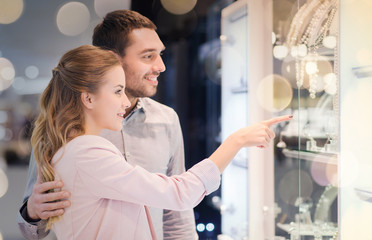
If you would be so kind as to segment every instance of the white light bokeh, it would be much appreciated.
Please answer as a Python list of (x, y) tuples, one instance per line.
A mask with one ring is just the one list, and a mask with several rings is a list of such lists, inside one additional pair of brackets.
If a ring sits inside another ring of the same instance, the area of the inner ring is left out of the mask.
[(0, 58), (0, 91), (7, 89), (13, 83), (15, 75), (15, 72), (13, 64), (7, 59), (5, 58)]
[(24, 4), (23, 0), (0, 0), (0, 24), (9, 24), (14, 22), (19, 19), (22, 14), (24, 8)]
[(337, 45), (337, 40), (335, 36), (328, 36), (324, 38), (323, 41), (323, 45), (328, 48), (330, 49), (334, 49)]
[(117, 10), (126, 9), (130, 9), (131, 5), (131, 1), (129, 0), (94, 0), (94, 8), (96, 13), (99, 17), (104, 18), (106, 14), (112, 11)]
[(206, 230), (211, 232), (212, 231), (216, 228), (215, 227), (213, 223), (208, 223), (206, 226)]
[(299, 56), (301, 57), (305, 57), (307, 55), (308, 51), (307, 46), (304, 44), (300, 44), (302, 45), (294, 46), (291, 48), (291, 56), (295, 57)]
[(31, 66), (26, 67), (25, 71), (25, 75), (30, 79), (34, 79), (38, 77), (39, 73), (39, 69), (35, 66), (31, 65)]
[(203, 223), (199, 223), (199, 225), (198, 223), (196, 227), (198, 232), (203, 232), (205, 229), (205, 225)]
[(273, 56), (278, 59), (283, 59), (287, 56), (289, 51), (287, 47), (282, 45), (278, 45), (273, 48)]
[(328, 73), (323, 77), (324, 83), (324, 91), (329, 94), (332, 95), (336, 94), (337, 92), (337, 78), (336, 74), (332, 73)]
[(197, 0), (160, 0), (163, 7), (169, 12), (176, 15), (180, 15), (185, 14), (191, 11), (195, 6), (197, 2)]
[(65, 35), (70, 36), (75, 36), (80, 34), (86, 30), (89, 24), (90, 20), (90, 13), (86, 5), (82, 3), (78, 2), (69, 2), (62, 6), (58, 11), (56, 20), (59, 31)]
[(5, 195), (8, 189), (9, 184), (8, 179), (4, 171), (0, 168), (0, 198)]
[(310, 75), (310, 74), (314, 74), (318, 72), (318, 68), (316, 62), (312, 61), (308, 62), (306, 64), (305, 70), (306, 68), (306, 73)]
[(274, 74), (275, 75), (270, 75), (261, 80), (258, 86), (257, 91), (257, 98), (260, 105), (266, 110), (272, 112), (276, 112), (284, 110), (291, 103), (293, 96), (293, 91), (291, 85), (287, 79), (282, 76)]

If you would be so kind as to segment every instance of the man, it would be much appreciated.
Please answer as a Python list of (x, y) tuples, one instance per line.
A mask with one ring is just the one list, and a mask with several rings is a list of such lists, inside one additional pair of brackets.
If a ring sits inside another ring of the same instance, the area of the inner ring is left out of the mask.
[[(165, 48), (156, 32), (156, 27), (150, 20), (136, 12), (128, 10), (119, 10), (107, 14), (102, 23), (96, 26), (93, 36), (93, 44), (113, 51), (119, 55), (126, 75), (126, 93), (131, 103), (123, 122), (123, 129), (120, 133), (106, 130), (100, 134), (113, 142), (123, 154), (126, 160), (133, 165), (139, 165), (150, 171), (172, 175), (178, 174), (185, 171), (184, 158), (183, 139), (178, 117), (174, 110), (149, 98), (156, 94), (158, 82), (157, 78), (161, 72), (166, 71), (161, 55)], [(52, 193), (44, 193), (51, 189), (59, 188), (64, 184), (58, 181), (42, 183), (37, 176), (35, 162), (32, 153), (30, 162), (29, 175), (23, 203), (18, 214), (18, 220), (19, 226), (24, 236), (29, 239), (39, 239), (44, 237), (49, 233), (45, 231), (45, 220), (52, 216), (59, 216), (63, 214), (63, 209), (71, 204), (68, 200), (70, 193), (64, 191)], [(193, 211), (178, 212), (152, 208), (150, 210), (152, 219), (158, 239), (197, 239)]]

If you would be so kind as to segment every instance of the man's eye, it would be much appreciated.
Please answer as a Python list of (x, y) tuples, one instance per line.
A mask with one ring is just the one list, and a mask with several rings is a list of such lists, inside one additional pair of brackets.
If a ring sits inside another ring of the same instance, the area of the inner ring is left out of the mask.
[(117, 90), (115, 93), (120, 95), (122, 92), (122, 90)]

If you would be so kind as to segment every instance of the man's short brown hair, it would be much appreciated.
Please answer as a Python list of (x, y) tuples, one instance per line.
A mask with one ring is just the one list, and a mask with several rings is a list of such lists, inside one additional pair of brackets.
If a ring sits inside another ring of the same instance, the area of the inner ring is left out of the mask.
[(125, 50), (130, 44), (129, 34), (135, 29), (146, 28), (155, 30), (157, 29), (155, 25), (151, 20), (144, 16), (134, 11), (128, 10), (119, 10), (108, 13), (105, 17), (102, 22), (95, 27), (93, 35), (92, 40), (93, 45), (109, 50), (113, 51), (119, 55), (123, 57), (125, 54)]

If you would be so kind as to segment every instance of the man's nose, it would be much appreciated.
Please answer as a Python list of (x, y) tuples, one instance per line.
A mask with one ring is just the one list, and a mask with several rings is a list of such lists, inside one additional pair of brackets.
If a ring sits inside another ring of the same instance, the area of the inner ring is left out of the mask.
[(153, 67), (153, 70), (157, 72), (164, 72), (166, 69), (165, 65), (162, 59), (161, 55), (159, 55), (156, 60)]

